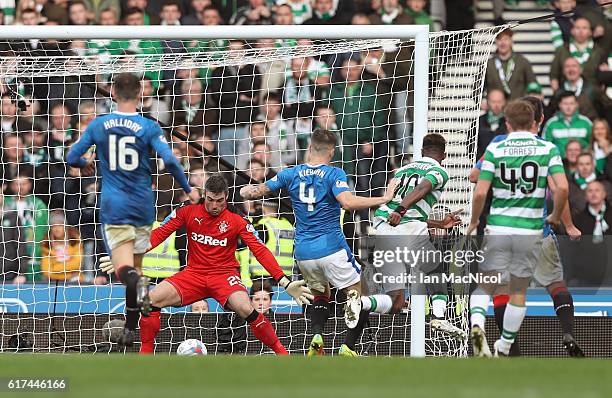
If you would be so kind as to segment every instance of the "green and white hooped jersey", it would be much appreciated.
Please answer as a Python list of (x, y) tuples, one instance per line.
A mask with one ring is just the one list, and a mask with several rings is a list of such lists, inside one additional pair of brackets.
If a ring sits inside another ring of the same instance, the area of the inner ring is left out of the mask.
[(427, 221), (434, 205), (437, 203), (449, 178), (446, 169), (441, 166), (439, 162), (432, 158), (424, 157), (419, 160), (413, 162), (397, 170), (394, 177), (400, 181), (396, 190), (393, 200), (379, 207), (375, 213), (375, 217), (381, 217), (385, 219), (399, 206), (403, 198), (425, 179), (429, 180), (432, 184), (433, 188), (425, 197), (407, 209), (407, 211), (400, 221), (401, 224), (412, 221)]
[(559, 173), (565, 173), (558, 148), (552, 143), (542, 139), (529, 132), (514, 132), (509, 134), (502, 140), (492, 143), (487, 147), (482, 164), (479, 179), (492, 181), (493, 197), (489, 215), (487, 219), (487, 226), (497, 234), (515, 234), (529, 235), (542, 234), (544, 223), (543, 217), (546, 197), (547, 176)]

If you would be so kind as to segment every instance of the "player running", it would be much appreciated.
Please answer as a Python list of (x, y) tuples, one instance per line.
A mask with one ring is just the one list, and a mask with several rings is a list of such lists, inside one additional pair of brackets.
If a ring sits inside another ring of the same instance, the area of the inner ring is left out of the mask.
[[(507, 356), (523, 321), (526, 312), (525, 303), (526, 290), (532, 278), (541, 253), (544, 223), (558, 224), (567, 201), (568, 185), (558, 150), (552, 143), (539, 139), (533, 133), (537, 124), (533, 106), (526, 101), (516, 100), (509, 103), (505, 109), (506, 123), (510, 133), (504, 138), (487, 146), (473, 198), (471, 223), (465, 233), (470, 234), (476, 230), (489, 188), (493, 186), (493, 197), (485, 231), (484, 258), (478, 270), (485, 275), (502, 275), (508, 270), (510, 299), (504, 314), (502, 337), (494, 343), (495, 355)], [(472, 337), (476, 356), (490, 355), (484, 333), (484, 313), (477, 317), (472, 316)], [(491, 295), (504, 285), (492, 284), (480, 284), (472, 294), (470, 301), (471, 314), (477, 307), (486, 310)], [(547, 180), (550, 174), (554, 184), (554, 210), (547, 218), (543, 218)]]
[(162, 158), (167, 168), (193, 202), (200, 200), (197, 190), (192, 190), (181, 166), (174, 156), (158, 124), (137, 114), (136, 110), (140, 102), (141, 82), (134, 74), (122, 73), (115, 77), (112, 88), (112, 95), (117, 104), (117, 110), (107, 115), (98, 117), (91, 122), (78, 141), (71, 148), (67, 156), (69, 166), (83, 168), (85, 173), (93, 173), (95, 154), (86, 154), (94, 144), (100, 161), (102, 180), (100, 213), (104, 241), (112, 256), (112, 260), (119, 279), (126, 287), (126, 323), (124, 333), (118, 341), (121, 346), (131, 346), (134, 341), (134, 331), (137, 325), (140, 309), (146, 310), (145, 294), (148, 281), (136, 270), (141, 268), (143, 254), (147, 251), (152, 225), (155, 219), (154, 197), (151, 187), (151, 160), (150, 153), (152, 149)]
[[(449, 178), (448, 173), (441, 163), (446, 157), (446, 143), (443, 135), (432, 133), (423, 137), (422, 158), (411, 163), (397, 170), (394, 177), (399, 183), (392, 201), (383, 205), (376, 211), (373, 225), (377, 232), (377, 250), (384, 250), (381, 246), (387, 242), (393, 244), (393, 237), (402, 236), (401, 246), (411, 250), (414, 254), (425, 253), (434, 253), (436, 250), (430, 240), (429, 228), (448, 229), (460, 224), (461, 220), (457, 215), (463, 208), (450, 213), (442, 220), (434, 220), (428, 219), (433, 207), (438, 201)], [(431, 298), (433, 319), (430, 323), (432, 330), (448, 334), (454, 338), (462, 340), (467, 337), (465, 332), (446, 320), (446, 310), (448, 299), (446, 283), (427, 283), (427, 292)], [(372, 296), (379, 313), (389, 312), (396, 313), (401, 311), (405, 301), (405, 292), (406, 284), (401, 282), (391, 283), (384, 279), (383, 286), (386, 295)], [(410, 274), (412, 266), (427, 275), (441, 273), (441, 263), (434, 258), (428, 259), (421, 257), (417, 264), (409, 264), (402, 261), (387, 261), (382, 265), (381, 274), (386, 277), (398, 277), (404, 273)], [(392, 278), (399, 282), (400, 278)]]
[[(538, 261), (534, 275), (535, 280), (541, 285), (545, 286), (553, 301), (554, 307), (563, 332), (563, 344), (570, 356), (577, 357), (585, 356), (577, 343), (573, 334), (574, 316), (574, 308), (572, 295), (568, 290), (563, 277), (563, 269), (557, 244), (557, 238), (549, 223), (544, 223), (543, 232), (542, 252)], [(531, 95), (520, 99), (531, 104), (534, 111), (534, 119), (536, 123), (531, 131), (539, 139), (545, 140), (537, 135), (544, 118), (543, 105), (541, 100)], [(493, 297), (496, 323), (502, 333), (504, 313), (509, 299), (508, 294), (498, 294)], [(568, 202), (561, 215), (561, 221), (569, 237), (573, 240), (580, 239), (581, 231), (573, 225)], [(482, 338), (475, 350), (481, 356), (486, 356), (490, 354), (488, 347), (484, 348), (486, 341), (479, 328), (474, 330), (475, 339)], [(476, 164), (470, 174), (470, 182), (477, 183), (484, 156)], [(485, 316), (488, 305), (488, 301), (485, 307), (477, 307), (471, 308), (471, 318), (481, 318)], [(510, 355), (517, 355), (520, 351), (516, 339), (510, 351)], [(554, 193), (555, 188), (553, 179), (548, 175), (548, 187)], [(507, 138), (507, 135), (498, 135), (491, 142), (498, 142)], [(478, 324), (484, 323), (481, 319), (472, 322)], [(544, 210), (544, 220), (547, 215), (546, 204)]]
[[(225, 308), (233, 311), (248, 322), (255, 337), (279, 355), (288, 355), (286, 349), (280, 342), (269, 320), (254, 309), (245, 287), (241, 281), (238, 261), (235, 255), (238, 237), (246, 244), (257, 259), (277, 282), (301, 305), (310, 303), (312, 296), (304, 281), (291, 281), (284, 274), (273, 255), (259, 238), (253, 225), (239, 215), (227, 209), (228, 184), (221, 174), (212, 174), (204, 186), (204, 204), (190, 204), (179, 208), (166, 218), (160, 227), (153, 231), (151, 237), (151, 249), (163, 243), (171, 234), (182, 227), (186, 227), (187, 237), (188, 262), (185, 269), (167, 278), (149, 292), (149, 298), (153, 307), (150, 316), (140, 318), (141, 353), (153, 353), (155, 337), (160, 329), (160, 309), (166, 307), (179, 307), (188, 305), (206, 298), (213, 298)], [(101, 268), (111, 274), (113, 270), (107, 259), (102, 259)]]
[(337, 144), (335, 135), (330, 131), (318, 129), (313, 132), (307, 156), (308, 163), (285, 169), (273, 178), (262, 184), (245, 186), (240, 191), (241, 196), (248, 200), (259, 198), (284, 188), (288, 189), (296, 218), (295, 257), (302, 274), (314, 296), (313, 308), (311, 314), (312, 329), (314, 335), (308, 352), (308, 356), (323, 355), (323, 343), (322, 332), (329, 315), (330, 284), (347, 293), (347, 301), (345, 305), (345, 319), (348, 329), (344, 344), (340, 346), (339, 354), (343, 356), (357, 356), (355, 344), (360, 335), (370, 312), (362, 311), (360, 270), (342, 232), (340, 219), (341, 207), (349, 211), (357, 210), (377, 206), (390, 200), (395, 186), (393, 180), (383, 197), (356, 197), (350, 192), (346, 173), (342, 169), (330, 166)]

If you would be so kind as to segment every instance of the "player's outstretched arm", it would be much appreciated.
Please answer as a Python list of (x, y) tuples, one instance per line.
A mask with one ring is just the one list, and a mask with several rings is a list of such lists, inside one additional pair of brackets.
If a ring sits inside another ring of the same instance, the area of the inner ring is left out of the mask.
[(351, 211), (364, 209), (379, 206), (392, 200), (393, 199), (398, 182), (396, 179), (392, 179), (389, 184), (384, 195), (380, 197), (367, 197), (355, 196), (351, 191), (343, 191), (336, 195), (336, 198), (344, 210)]
[[(77, 142), (72, 145), (67, 155), (66, 160), (69, 166), (79, 168), (82, 170), (83, 175), (87, 176), (92, 175), (95, 168), (95, 153), (89, 151), (94, 144), (89, 126), (81, 136)], [(90, 126), (95, 123), (93, 121)]]
[(564, 172), (559, 172), (551, 174), (553, 180), (555, 188), (553, 192), (553, 204), (554, 202), (553, 212), (547, 217), (546, 221), (550, 224), (556, 225), (560, 222), (565, 208), (567, 207), (568, 199), (568, 191), (569, 193), (568, 182), (566, 176)]
[[(561, 215), (561, 221), (564, 227), (567, 234), (571, 240), (579, 240), (582, 234), (580, 230), (574, 225), (571, 215), (571, 213), (568, 200), (566, 202), (564, 208)], [(549, 188), (554, 195), (556, 190), (556, 186), (553, 178), (549, 175), (547, 178)]]
[(472, 234), (476, 229), (479, 223), (479, 219), (481, 215), (485, 205), (487, 195), (491, 185), (491, 180), (485, 179), (479, 179), (474, 190), (473, 198), (472, 203), (472, 211), (471, 220), (469, 225), (466, 231), (466, 235)]
[(243, 199), (248, 200), (252, 200), (256, 199), (261, 198), (273, 192), (265, 183), (261, 183), (256, 185), (248, 185), (241, 188), (240, 193)]
[(410, 207), (425, 197), (428, 193), (432, 191), (433, 186), (432, 182), (428, 179), (423, 179), (418, 185), (403, 198), (400, 204), (389, 216), (388, 221), (391, 226), (396, 226), (400, 224), (401, 219)]

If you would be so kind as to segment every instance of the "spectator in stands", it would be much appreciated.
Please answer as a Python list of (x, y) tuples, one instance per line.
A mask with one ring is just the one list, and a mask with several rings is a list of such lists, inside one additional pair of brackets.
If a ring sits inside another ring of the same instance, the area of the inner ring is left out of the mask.
[(245, 6), (238, 8), (228, 23), (234, 25), (267, 25), (272, 24), (272, 13), (265, 0), (249, 0), (249, 4)]
[(209, 26), (213, 26), (220, 25), (224, 23), (219, 10), (211, 6), (209, 6), (203, 9), (202, 16), (202, 21), (203, 25)]
[(189, 181), (190, 185), (199, 189), (202, 190), (208, 178), (209, 174), (203, 169), (194, 167), (189, 170)]
[(265, 280), (254, 280), (250, 290), (251, 301), (256, 311), (263, 314), (268, 315), (271, 311), (271, 305), (272, 301), (273, 291), (272, 287), (269, 281)]
[[(259, 103), (262, 104), (269, 92), (276, 92), (281, 90), (285, 80), (285, 74), (287, 70), (287, 62), (283, 59), (276, 59), (268, 61), (264, 60), (257, 63), (256, 66), (258, 73), (261, 77), (261, 85), (259, 89)], [(278, 45), (284, 46), (288, 42), (283, 40), (277, 41), (273, 39), (261, 39), (256, 42), (256, 47), (259, 49), (274, 49)]]
[(564, 61), (563, 72), (563, 77), (562, 88), (555, 92), (549, 106), (552, 108), (557, 108), (559, 100), (558, 97), (561, 93), (569, 91), (575, 93), (578, 103), (578, 107), (581, 114), (592, 120), (603, 114), (604, 108), (610, 100), (600, 91), (599, 87), (590, 82), (585, 80), (581, 75), (582, 69), (577, 59), (570, 57)]
[[(596, 167), (598, 173), (606, 173), (607, 167), (607, 161), (612, 149), (612, 133), (608, 122), (604, 119), (599, 118), (593, 121), (592, 137), (591, 142), (591, 149), (595, 159)], [(612, 182), (612, 174), (607, 175), (607, 179)]]
[(191, 312), (194, 313), (208, 313), (209, 311), (209, 306), (207, 300), (199, 300), (201, 301), (194, 302), (191, 306)]
[(565, 170), (567, 175), (571, 177), (575, 173), (577, 169), (577, 161), (578, 157), (582, 152), (582, 144), (578, 140), (574, 139), (570, 139), (565, 146), (565, 151), (566, 156), (563, 160)]
[(13, 207), (5, 205), (5, 198), (4, 191), (7, 187), (3, 184), (0, 188), (0, 216), (2, 220), (0, 224), (0, 281), (3, 283), (24, 283), (26, 280), (23, 275), (26, 271), (26, 265), (31, 260), (27, 257), (28, 251), (28, 246), (25, 240), (25, 232), (19, 223), (18, 210)]
[(343, 25), (348, 24), (352, 15), (345, 13), (339, 12), (334, 5), (334, 0), (314, 0), (313, 11), (313, 17), (304, 21), (304, 25)]
[(58, 164), (65, 162), (65, 156), (75, 135), (75, 132), (71, 125), (71, 112), (67, 106), (60, 102), (59, 102), (52, 105), (50, 110), (49, 143), (50, 158), (52, 163)]
[[(555, 16), (551, 23), (550, 29), (551, 33), (551, 38), (555, 51), (564, 46), (564, 44), (569, 43), (571, 35), (571, 31), (573, 23), (572, 21), (573, 15), (569, 14)], [(559, 13), (563, 13), (575, 10), (576, 6), (576, 0), (555, 0), (554, 3), (555, 10)]]
[(148, 0), (127, 0), (126, 7), (127, 10), (134, 8), (140, 10), (143, 17), (143, 21), (142, 25), (159, 25), (160, 22), (158, 17), (155, 15), (151, 15), (146, 12), (148, 5)]
[(565, 147), (569, 140), (574, 139), (580, 142), (583, 150), (589, 146), (591, 138), (592, 128), (592, 123), (589, 119), (578, 112), (578, 102), (575, 93), (567, 91), (559, 94), (559, 112), (554, 116), (545, 124), (543, 132), (544, 138), (557, 146), (561, 154), (562, 158), (566, 158)]
[(382, 0), (380, 9), (375, 13), (372, 14), (368, 17), (372, 24), (376, 25), (385, 24), (415, 24), (415, 18), (409, 14), (414, 11), (409, 9), (405, 9), (399, 4), (399, 0)]
[(206, 120), (211, 124), (215, 123), (213, 119), (208, 120), (205, 109), (205, 98), (203, 86), (199, 79), (183, 80), (180, 87), (181, 91), (181, 95), (174, 98), (173, 110), (171, 126), (185, 126), (188, 136), (194, 137), (205, 134)]
[(24, 155), (24, 145), (21, 141), (20, 136), (15, 133), (8, 134), (5, 134), (2, 138), (2, 175), (0, 176), (4, 180), (9, 180), (16, 176), (22, 167)]
[(486, 148), (495, 136), (499, 135), (506, 134), (507, 130), (503, 111), (506, 104), (506, 98), (504, 92), (498, 89), (493, 89), (488, 92), (487, 97), (487, 112), (479, 117), (479, 129), (477, 145), (476, 159), (479, 159), (484, 153)]
[(47, 231), (49, 223), (49, 214), (48, 209), (44, 202), (32, 194), (33, 183), (30, 176), (19, 173), (11, 182), (9, 186), (15, 197), (4, 197), (5, 205), (9, 208), (18, 212), (19, 224), (24, 228), (25, 238), (28, 244), (27, 255), (31, 260), (27, 267), (26, 276), (28, 281), (40, 280), (41, 243)]
[(1, 98), (0, 129), (1, 133), (11, 133), (27, 129), (29, 127), (22, 121), (18, 115), (18, 110), (16, 102), (11, 95), (7, 92), (3, 93)]
[(589, 183), (598, 179), (598, 176), (596, 172), (594, 159), (592, 154), (589, 152), (583, 152), (578, 156), (577, 163), (577, 169), (573, 176), (572, 182), (582, 190), (584, 191)]
[(160, 99), (160, 97), (156, 96), (154, 92), (154, 88), (150, 76), (144, 76), (141, 82), (142, 84), (141, 109), (142, 114), (146, 116), (150, 116), (157, 120), (163, 124), (168, 124), (171, 115), (170, 110), (166, 102)]
[(22, 0), (17, 2), (16, 6), (15, 15), (15, 25), (36, 25), (40, 24), (44, 22), (44, 18), (37, 9), (35, 0)]
[(121, 6), (119, 0), (81, 0), (86, 7), (87, 11), (87, 16), (90, 21), (94, 21), (101, 24), (102, 14), (104, 11), (111, 10), (118, 16), (121, 11)]
[(245, 171), (251, 180), (250, 179), (249, 183), (262, 182), (266, 180), (266, 176), (268, 175), (268, 170), (263, 162), (256, 158), (252, 158), (247, 164)]
[(49, 220), (50, 224), (49, 229), (42, 242), (42, 253), (41, 270), (44, 277), (50, 280), (56, 280), (70, 282), (78, 282), (82, 281), (81, 266), (84, 252), (79, 233), (77, 228), (67, 225), (62, 211), (52, 211)]
[(47, 139), (47, 134), (43, 132), (29, 129), (25, 131), (20, 132), (25, 147), (23, 159), (24, 162), (31, 165), (35, 168), (40, 167), (44, 165), (46, 167), (49, 160), (49, 147)]
[[(258, 161), (264, 166), (266, 174), (265, 176), (265, 180), (268, 180), (272, 178), (276, 175), (277, 170), (273, 169), (272, 164), (272, 151), (270, 145), (266, 143), (261, 139), (253, 142), (251, 153), (251, 159)], [(252, 160), (251, 163), (252, 166)]]
[(42, 14), (47, 20), (47, 22), (51, 22), (56, 23), (59, 25), (67, 25), (69, 22), (67, 9), (68, 3), (67, 1), (46, 1), (42, 6)]
[(592, 33), (590, 23), (586, 18), (578, 18), (574, 22), (571, 32), (571, 37), (568, 43), (556, 50), (555, 55), (551, 64), (550, 77), (550, 82), (551, 88), (555, 91), (561, 87), (563, 66), (566, 59), (570, 57), (575, 58), (579, 62), (582, 67), (582, 75), (585, 80), (593, 84), (597, 84), (596, 79), (596, 74), (597, 68), (602, 58), (606, 55), (603, 48), (595, 44), (592, 38)]
[(611, 50), (612, 38), (612, 25), (609, 19), (610, 17), (605, 15), (603, 6), (600, 5), (610, 1), (606, 0), (598, 0), (599, 4), (592, 0), (581, 0), (576, 8), (577, 8), (577, 12), (580, 17), (586, 18), (590, 23), (593, 30), (593, 37), (596, 43), (597, 44), (604, 49), (604, 53), (606, 54)]
[(589, 182), (586, 190), (587, 204), (586, 208), (574, 218), (574, 222), (577, 228), (585, 235), (593, 235), (593, 237), (612, 234), (612, 207), (608, 205), (606, 200), (607, 196), (606, 190), (603, 184), (599, 181)]
[[(165, 0), (161, 7), (160, 16), (160, 24), (166, 26), (181, 26), (181, 9), (178, 0)], [(182, 40), (161, 40), (165, 53), (177, 53), (184, 52), (185, 48)]]
[[(312, 17), (312, 6), (310, 0), (276, 0), (277, 8), (276, 13), (280, 9), (282, 5), (288, 6), (292, 14), (292, 20), (293, 24), (301, 25), (307, 20)], [(276, 24), (280, 24), (277, 21)]]
[(212, 5), (212, 0), (191, 0), (189, 10), (186, 15), (181, 18), (181, 25), (203, 25), (203, 13), (206, 8)]
[(87, 7), (83, 1), (79, 0), (75, 1), (72, 1), (68, 7), (69, 21), (71, 25), (87, 25), (91, 24), (90, 18), (92, 14), (88, 12)]
[[(420, 24), (429, 25), (430, 31), (434, 31), (434, 24), (432, 19), (426, 9), (427, 4), (426, 0), (406, 0), (407, 7), (405, 11), (408, 16), (412, 17), (416, 24)], [(384, 5), (385, 0), (383, 0), (383, 9)]]
[(294, 15), (291, 6), (287, 4), (283, 4), (275, 7), (274, 10), (274, 18), (273, 20), (275, 25), (294, 25), (294, 19), (293, 21)]
[[(261, 86), (261, 77), (258, 73), (255, 65), (241, 63), (237, 65), (230, 65), (216, 68), (211, 75), (208, 91), (214, 107), (218, 113), (218, 124), (220, 128), (218, 138), (218, 154), (232, 164), (236, 164), (238, 154), (245, 150), (240, 146), (247, 138), (247, 127), (257, 113), (258, 99), (256, 89)], [(229, 45), (230, 50), (244, 50), (244, 42), (237, 40), (232, 40)]]
[(265, 128), (267, 132), (267, 141), (271, 146), (273, 152), (276, 159), (273, 163), (279, 165), (274, 167), (282, 168), (296, 164), (297, 160), (297, 139), (294, 130), (294, 126), (288, 121), (282, 118), (281, 112), (282, 108), (281, 97), (276, 93), (269, 93), (265, 98), (258, 119), (265, 121)]
[(498, 34), (495, 41), (497, 49), (493, 57), (488, 61), (485, 78), (485, 82), (487, 90), (496, 89), (503, 90), (510, 100), (516, 99), (525, 96), (526, 90), (528, 85), (537, 81), (531, 65), (524, 56), (513, 51), (512, 30), (506, 29)]

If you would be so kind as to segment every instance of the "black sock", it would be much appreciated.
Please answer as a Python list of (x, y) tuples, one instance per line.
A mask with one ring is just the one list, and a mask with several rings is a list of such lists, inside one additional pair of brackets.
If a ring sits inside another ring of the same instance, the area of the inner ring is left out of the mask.
[(140, 276), (134, 267), (128, 266), (122, 266), (118, 273), (119, 280), (126, 286), (126, 323), (125, 327), (131, 330), (135, 330), (137, 326), (140, 312), (137, 302), (137, 286)]
[[(494, 310), (495, 320), (500, 333), (502, 332), (503, 328), (504, 312), (505, 314), (506, 305), (494, 306)], [(509, 352), (509, 356), (520, 356), (521, 354), (520, 350), (520, 346), (518, 342), (518, 333), (515, 337), (515, 340), (511, 347)]]
[(345, 343), (351, 350), (355, 350), (355, 345), (358, 339), (360, 338), (364, 328), (369, 318), (369, 311), (362, 310), (359, 315), (359, 320), (355, 328), (351, 329), (347, 329), (347, 335), (346, 333)]
[(568, 333), (573, 335), (574, 321), (574, 310), (573, 299), (571, 295), (568, 291), (564, 290), (556, 294), (552, 297), (555, 310), (561, 326), (561, 328), (564, 334)]
[(311, 312), (311, 318), (312, 330), (313, 334), (322, 334), (325, 325), (329, 316), (329, 301), (325, 299), (321, 299), (315, 298)]

